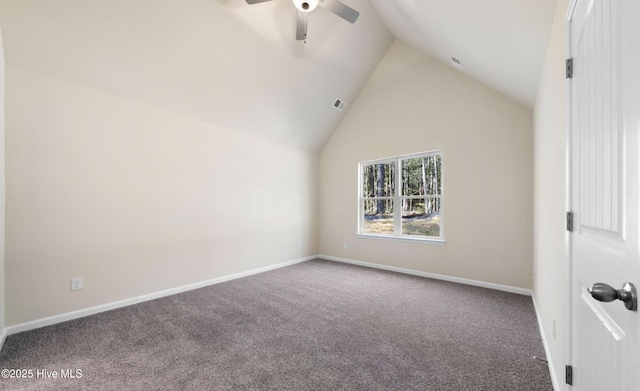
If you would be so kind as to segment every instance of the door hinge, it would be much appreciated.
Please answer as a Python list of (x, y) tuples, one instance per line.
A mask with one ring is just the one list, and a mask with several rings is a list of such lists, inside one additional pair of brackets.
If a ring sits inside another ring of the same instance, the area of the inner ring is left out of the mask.
[(565, 383), (569, 385), (572, 385), (573, 383), (573, 369), (571, 365), (566, 365), (565, 368)]
[(574, 220), (573, 212), (568, 211), (567, 213), (566, 211), (566, 230), (569, 232), (573, 232)]
[(572, 78), (573, 76), (573, 58), (570, 58), (566, 59), (566, 78)]

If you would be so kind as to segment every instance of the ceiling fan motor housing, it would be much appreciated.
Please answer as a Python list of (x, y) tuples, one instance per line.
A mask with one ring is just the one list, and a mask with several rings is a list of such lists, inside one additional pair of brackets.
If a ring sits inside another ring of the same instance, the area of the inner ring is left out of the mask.
[(302, 12), (310, 12), (314, 10), (318, 5), (319, 4), (319, 0), (292, 0), (292, 1), (297, 9)]

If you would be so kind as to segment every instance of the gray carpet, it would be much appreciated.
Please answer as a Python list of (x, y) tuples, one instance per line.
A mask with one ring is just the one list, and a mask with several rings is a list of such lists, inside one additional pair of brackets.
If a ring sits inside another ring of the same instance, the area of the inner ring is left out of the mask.
[[(531, 358), (545, 356), (530, 297), (321, 260), (316, 260), (44, 328), (9, 336), (0, 355), (0, 368), (33, 369), (33, 379), (0, 379), (0, 389), (9, 390), (378, 390), (553, 390), (546, 363)], [(61, 370), (81, 370), (83, 377), (74, 379), (36, 378), (36, 370), (44, 370), (61, 374)]]

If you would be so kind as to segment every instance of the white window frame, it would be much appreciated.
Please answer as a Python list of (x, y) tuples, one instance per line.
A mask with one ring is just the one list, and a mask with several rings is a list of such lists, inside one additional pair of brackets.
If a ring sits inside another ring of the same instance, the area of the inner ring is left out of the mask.
[[(357, 237), (393, 240), (400, 241), (418, 242), (441, 245), (445, 245), (444, 228), (444, 186), (445, 188), (444, 150), (436, 150), (397, 156), (393, 157), (360, 162), (358, 165), (358, 220)], [(406, 196), (402, 195), (402, 161), (416, 158), (429, 157), (432, 156), (440, 156), (441, 160), (441, 187), (440, 194), (434, 195)], [(440, 224), (439, 237), (430, 236), (408, 235), (402, 235), (402, 199), (411, 199), (438, 198), (440, 201)], [(368, 165), (377, 164), (388, 164), (395, 163), (396, 167), (395, 187), (396, 191), (393, 196), (385, 197), (363, 197), (363, 167)], [(388, 234), (368, 233), (364, 232), (364, 206), (366, 200), (375, 200), (378, 199), (389, 199), (393, 201), (394, 225), (394, 234)]]

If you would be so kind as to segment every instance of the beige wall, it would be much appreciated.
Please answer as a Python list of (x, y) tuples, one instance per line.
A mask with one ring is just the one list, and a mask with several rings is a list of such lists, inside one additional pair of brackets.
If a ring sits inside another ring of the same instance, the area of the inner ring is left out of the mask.
[[(564, 300), (567, 295), (565, 265), (565, 239), (566, 185), (565, 171), (566, 147), (567, 95), (564, 69), (566, 36), (565, 31), (565, 17), (570, 0), (559, 0), (540, 82), (534, 114), (534, 269), (534, 294), (544, 335), (546, 340), (556, 377), (562, 377), (564, 372), (565, 314)], [(556, 337), (553, 336), (553, 319), (556, 319)]]
[[(320, 212), (320, 254), (530, 289), (532, 284), (532, 111), (399, 42), (395, 41), (342, 122), (320, 154)], [(361, 161), (436, 149), (444, 149), (444, 196), (446, 245), (442, 246), (356, 237), (357, 223), (357, 163)]]
[[(317, 155), (293, 149), (177, 114), (22, 69), (7, 66), (7, 243), (6, 272), (7, 326), (29, 321), (300, 258), (317, 253)], [(84, 276), (84, 291), (70, 292), (70, 278)]]

